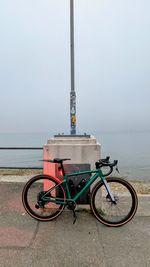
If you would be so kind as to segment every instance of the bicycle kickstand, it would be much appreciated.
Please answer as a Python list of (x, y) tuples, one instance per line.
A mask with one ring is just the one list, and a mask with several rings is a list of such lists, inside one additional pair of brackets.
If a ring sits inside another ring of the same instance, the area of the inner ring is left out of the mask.
[(73, 211), (73, 215), (74, 219), (73, 224), (75, 224), (77, 217), (75, 211), (75, 209), (71, 210)]

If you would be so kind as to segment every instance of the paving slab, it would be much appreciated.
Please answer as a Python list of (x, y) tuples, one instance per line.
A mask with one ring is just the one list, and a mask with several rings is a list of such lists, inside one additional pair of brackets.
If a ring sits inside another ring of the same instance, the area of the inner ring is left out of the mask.
[(103, 225), (96, 220), (88, 210), (77, 212), (77, 221), (73, 225), (73, 219), (72, 212), (67, 210), (55, 220), (51, 222), (38, 222), (25, 213), (21, 200), (21, 194), (23, 187), (23, 183), (0, 183), (0, 267), (25, 267), (29, 266), (38, 267), (44, 266), (45, 267), (83, 267), (89, 266), (94, 267), (121, 267), (125, 266), (146, 267), (150, 267), (150, 256), (149, 252), (150, 242), (150, 215), (149, 211), (150, 203), (150, 198), (147, 196), (139, 196), (139, 207), (136, 215), (131, 222), (120, 228), (110, 228)]
[(26, 214), (23, 207), (21, 199), (22, 185), (23, 184), (15, 183), (11, 184), (1, 183), (0, 186), (0, 241), (0, 248), (4, 248), (5, 247), (9, 248), (13, 247), (17, 247), (21, 248), (30, 246), (30, 245), (36, 234), (38, 227), (38, 222), (30, 219)]

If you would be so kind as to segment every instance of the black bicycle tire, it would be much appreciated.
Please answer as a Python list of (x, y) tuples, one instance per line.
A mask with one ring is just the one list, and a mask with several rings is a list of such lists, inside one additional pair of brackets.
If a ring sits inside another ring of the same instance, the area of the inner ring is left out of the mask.
[[(59, 182), (54, 178), (48, 175), (37, 175), (30, 179), (25, 185), (22, 192), (22, 202), (25, 209), (28, 214), (35, 219), (39, 221), (50, 221), (58, 217), (63, 211), (65, 207), (66, 206), (62, 204), (58, 210), (52, 215), (51, 215), (44, 217), (37, 215), (30, 207), (27, 200), (27, 194), (28, 190), (33, 183), (43, 178), (44, 180), (44, 178), (54, 182), (57, 184), (59, 184)], [(64, 197), (63, 197), (65, 201), (65, 194), (64, 190), (60, 184), (61, 191), (62, 189), (61, 193), (63, 193)]]
[(91, 210), (93, 214), (96, 218), (99, 221), (103, 224), (107, 226), (114, 227), (118, 227), (122, 226), (130, 221), (134, 216), (136, 212), (138, 205), (138, 200), (137, 195), (134, 189), (130, 183), (125, 180), (121, 178), (112, 178), (108, 177), (110, 178), (106, 178), (107, 182), (117, 182), (123, 185), (128, 189), (131, 194), (132, 198), (132, 206), (130, 210), (130, 211), (126, 217), (119, 222), (111, 222), (107, 220), (104, 219), (99, 213), (96, 208), (95, 203), (95, 197), (98, 190), (104, 185), (102, 181), (98, 182), (93, 188), (91, 194), (91, 200), (90, 204)]

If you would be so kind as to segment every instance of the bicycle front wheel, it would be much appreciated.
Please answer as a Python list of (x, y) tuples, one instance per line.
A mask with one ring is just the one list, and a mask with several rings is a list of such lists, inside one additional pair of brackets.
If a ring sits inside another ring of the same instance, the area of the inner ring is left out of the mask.
[(131, 220), (135, 214), (137, 209), (138, 203), (138, 201), (136, 193), (133, 187), (126, 181), (122, 179), (118, 178), (106, 178), (107, 182), (109, 186), (111, 192), (115, 199), (115, 203), (112, 202), (103, 182), (102, 181), (97, 183), (93, 189), (91, 193), (91, 209), (95, 217), (102, 223), (107, 226), (117, 227), (125, 224)]
[[(38, 220), (43, 221), (49, 221), (54, 219), (59, 216), (62, 212), (65, 206), (62, 204), (58, 204), (58, 199), (62, 201), (63, 203), (65, 200), (65, 193), (63, 188), (61, 184), (55, 179), (54, 178), (47, 175), (37, 175), (28, 181), (25, 186), (22, 193), (22, 201), (25, 209), (29, 215)], [(53, 202), (50, 201), (52, 198)]]

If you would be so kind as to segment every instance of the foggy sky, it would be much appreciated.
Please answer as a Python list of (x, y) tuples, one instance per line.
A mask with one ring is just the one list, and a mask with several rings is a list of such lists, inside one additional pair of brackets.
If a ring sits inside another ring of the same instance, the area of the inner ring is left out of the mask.
[[(150, 15), (149, 17), (150, 0), (75, 0), (75, 87), (77, 98), (77, 129), (78, 133), (97, 131), (101, 132), (118, 131), (150, 131)], [(70, 129), (70, 63), (69, 0), (0, 0), (0, 113), (0, 132), (62, 132), (69, 133)]]

